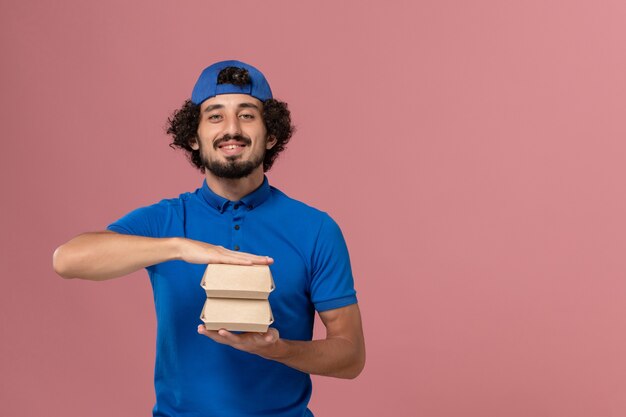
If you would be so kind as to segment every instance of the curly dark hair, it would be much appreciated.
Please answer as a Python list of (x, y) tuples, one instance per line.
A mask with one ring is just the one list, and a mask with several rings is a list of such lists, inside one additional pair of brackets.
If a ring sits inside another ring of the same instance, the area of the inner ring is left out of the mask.
[[(180, 108), (174, 111), (167, 121), (167, 134), (173, 136), (173, 141), (169, 146), (173, 148), (179, 148), (185, 151), (190, 162), (204, 174), (205, 170), (199, 151), (192, 149), (190, 145), (198, 140), (197, 133), (200, 120), (200, 106), (187, 99)], [(290, 112), (286, 103), (275, 99), (268, 99), (263, 102), (262, 116), (268, 135), (277, 139), (276, 145), (266, 151), (263, 166), (264, 173), (269, 171), (277, 157), (285, 148), (295, 130), (291, 122)], [(227, 67), (218, 74), (218, 84), (228, 83), (238, 85), (244, 85), (250, 83), (248, 73), (245, 69), (234, 67)]]

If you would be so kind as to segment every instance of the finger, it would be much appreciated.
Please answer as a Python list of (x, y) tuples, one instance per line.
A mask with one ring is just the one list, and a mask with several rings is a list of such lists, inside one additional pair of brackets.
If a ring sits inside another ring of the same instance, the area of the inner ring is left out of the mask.
[(243, 264), (248, 265), (270, 265), (275, 261), (269, 257), (257, 257), (253, 258), (245, 257), (233, 257), (228, 259), (228, 261), (223, 263)]
[(225, 329), (221, 329), (217, 331), (219, 335), (230, 343), (232, 344), (236, 344), (241, 343), (242, 339), (241, 336), (234, 334), (230, 332)]
[(197, 329), (198, 333), (210, 337), (214, 335), (214, 333), (217, 334), (217, 332), (208, 330), (206, 329), (205, 325), (201, 324), (199, 324)]
[(257, 255), (244, 252), (230, 251), (228, 254), (239, 259), (248, 260), (256, 264), (269, 264), (273, 262), (273, 259), (268, 256)]
[(244, 253), (230, 251), (223, 254), (217, 258), (217, 262), (213, 262), (216, 263), (246, 264), (250, 265), (255, 264), (267, 265), (272, 264), (274, 260), (267, 256), (261, 256)]
[(234, 257), (224, 257), (222, 258), (218, 258), (214, 260), (213, 260), (209, 263), (219, 264), (223, 264), (240, 265), (251, 266), (255, 264), (252, 261), (245, 259)]
[(202, 334), (206, 336), (214, 338), (215, 337), (219, 337), (219, 336), (218, 332), (214, 330), (210, 330), (206, 329), (205, 325), (201, 324), (197, 327), (198, 333)]
[(258, 256), (258, 257), (252, 260), (254, 264), (265, 265), (269, 265), (273, 264), (274, 261), (273, 258), (272, 258), (268, 256)]
[(253, 264), (249, 257), (230, 251), (226, 251), (224, 252), (215, 254), (213, 255), (210, 263), (238, 264), (249, 264), (249, 265)]
[(277, 329), (273, 328), (269, 328), (267, 333), (265, 333), (263, 337), (266, 342), (271, 343), (276, 342), (279, 338), (279, 332)]

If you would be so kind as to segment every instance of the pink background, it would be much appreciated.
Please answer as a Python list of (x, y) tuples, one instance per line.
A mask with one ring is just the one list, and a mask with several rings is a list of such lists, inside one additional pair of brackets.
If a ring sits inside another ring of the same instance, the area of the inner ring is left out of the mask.
[(368, 362), (364, 373), (354, 381), (315, 377), (311, 408), (317, 416), (524, 417), (626, 416), (626, 116), (626, 4), (622, 1), (401, 1), (231, 2), (75, 1), (1, 1), (0, 8), (3, 215), (0, 368), (0, 414), (7, 416), (149, 416), (154, 399), (152, 380), (155, 330), (151, 290), (145, 271), (103, 283), (60, 279), (51, 269), (52, 250), (81, 232), (99, 230), (131, 209), (199, 188), (202, 178), (177, 151), (170, 149), (163, 129), (167, 116), (187, 98), (201, 69), (219, 59), (247, 60), (265, 71), (276, 96), (289, 103), (298, 132), (269, 175), (272, 184), (296, 198), (329, 212), (341, 225), (350, 249), (366, 334)]

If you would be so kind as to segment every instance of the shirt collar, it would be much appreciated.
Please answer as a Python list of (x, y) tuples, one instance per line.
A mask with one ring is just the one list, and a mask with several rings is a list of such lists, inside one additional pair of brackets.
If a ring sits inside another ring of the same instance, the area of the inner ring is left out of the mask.
[(229, 204), (233, 204), (240, 203), (246, 205), (250, 210), (255, 208), (267, 200), (271, 193), (271, 192), (268, 180), (266, 176), (264, 176), (264, 181), (257, 189), (245, 196), (238, 202), (232, 202), (225, 198), (216, 194), (209, 188), (205, 179), (202, 184), (201, 193), (204, 199), (210, 206), (223, 213)]

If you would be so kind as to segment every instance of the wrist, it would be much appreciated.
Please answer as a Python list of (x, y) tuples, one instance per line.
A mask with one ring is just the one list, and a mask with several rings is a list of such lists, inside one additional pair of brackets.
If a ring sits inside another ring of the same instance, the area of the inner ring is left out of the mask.
[(278, 361), (282, 361), (292, 356), (293, 354), (293, 346), (289, 342), (279, 338), (276, 342), (266, 348), (261, 352), (258, 353), (260, 356), (266, 359)]
[(168, 251), (171, 256), (168, 256), (169, 260), (183, 260), (183, 256), (185, 239), (176, 237), (171, 238), (166, 238), (165, 240), (167, 245), (169, 249)]

